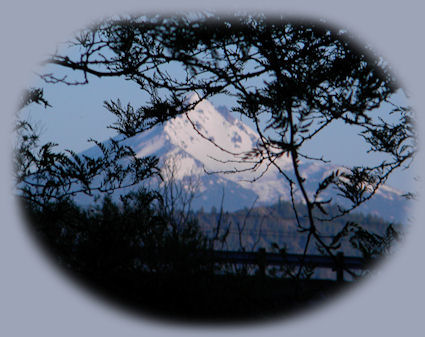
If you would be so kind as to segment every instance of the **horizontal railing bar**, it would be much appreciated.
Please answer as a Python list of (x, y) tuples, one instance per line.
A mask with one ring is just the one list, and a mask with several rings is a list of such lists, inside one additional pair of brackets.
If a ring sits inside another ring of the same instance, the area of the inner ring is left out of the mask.
[[(255, 264), (261, 263), (267, 265), (313, 265), (317, 267), (335, 268), (336, 264), (336, 257), (319, 255), (286, 254), (272, 253), (268, 253), (252, 252), (224, 251), (212, 251), (211, 253), (212, 257), (215, 262), (228, 263)], [(367, 262), (362, 258), (358, 257), (344, 256), (342, 262), (342, 268), (357, 269), (365, 269), (367, 266)], [(263, 259), (260, 263), (259, 259)]]

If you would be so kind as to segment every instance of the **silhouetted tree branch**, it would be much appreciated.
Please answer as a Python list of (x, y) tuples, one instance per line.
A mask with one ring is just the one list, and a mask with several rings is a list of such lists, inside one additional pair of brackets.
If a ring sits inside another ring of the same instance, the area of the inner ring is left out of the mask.
[[(233, 110), (253, 121), (260, 140), (253, 149), (244, 153), (232, 153), (194, 127), (196, 131), (225, 152), (234, 155), (234, 161), (242, 164), (247, 161), (252, 163), (251, 169), (260, 173), (253, 180), (259, 179), (271, 167), (276, 168), (288, 185), (299, 230), (308, 235), (303, 253), (307, 254), (313, 241), (327, 254), (334, 256), (332, 242), (320, 233), (319, 224), (345, 215), (371, 199), (393, 171), (401, 167), (408, 167), (413, 158), (415, 147), (412, 109), (407, 106), (398, 106), (391, 100), (399, 87), (387, 64), (367, 47), (358, 46), (346, 31), (333, 29), (311, 22), (290, 20), (284, 17), (268, 18), (264, 15), (238, 15), (223, 17), (207, 14), (173, 17), (157, 16), (153, 17), (137, 16), (106, 20), (82, 32), (70, 45), (72, 53), (52, 55), (46, 62), (58, 66), (58, 72), (40, 75), (46, 82), (73, 85), (88, 83), (90, 76), (103, 77), (121, 77), (139, 84), (140, 90), (148, 94), (149, 101), (141, 107), (122, 106), (119, 100), (105, 102), (105, 107), (116, 116), (117, 120), (111, 127), (128, 138), (193, 109), (204, 99), (223, 94), (235, 98)], [(302, 161), (315, 161), (327, 164), (325, 156), (317, 158), (304, 152), (304, 147), (336, 122), (340, 122), (357, 130), (372, 152), (386, 157), (375, 164), (335, 169), (319, 183), (313, 194), (306, 189), (306, 178), (300, 168)], [(67, 177), (79, 180), (88, 192), (95, 187), (90, 187), (78, 175), (86, 176), (102, 164), (85, 158), (85, 166), (80, 164), (73, 154), (67, 159), (52, 153), (53, 144), (49, 144), (41, 152), (35, 162), (52, 159), (55, 165), (38, 168), (37, 174), (45, 173), (57, 177)], [(152, 174), (153, 162), (139, 161), (134, 172), (135, 176), (142, 179)], [(286, 156), (290, 159), (292, 166), (290, 170), (282, 166), (282, 158)], [(187, 95), (190, 91), (198, 94), (195, 100), (187, 101)], [(109, 156), (108, 148), (102, 154), (109, 160), (117, 159)], [(120, 149), (128, 156), (133, 157), (130, 149)], [(331, 190), (337, 190), (337, 197), (328, 197)], [(336, 206), (339, 213), (329, 213), (330, 207)], [(50, 192), (44, 187), (40, 194), (51, 196)], [(96, 188), (104, 192), (110, 188), (101, 185)], [(298, 209), (297, 201), (302, 201), (304, 209)], [(81, 78), (70, 78), (70, 73), (81, 76)], [(43, 188), (34, 183), (33, 188)]]

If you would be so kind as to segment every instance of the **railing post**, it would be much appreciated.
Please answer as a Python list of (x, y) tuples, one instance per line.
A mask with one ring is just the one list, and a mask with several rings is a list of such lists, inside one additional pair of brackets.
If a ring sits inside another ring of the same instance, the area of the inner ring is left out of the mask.
[(260, 248), (257, 253), (257, 261), (259, 268), (259, 273), (260, 277), (265, 278), (266, 262), (266, 252), (265, 248)]
[(337, 275), (337, 283), (341, 283), (344, 282), (344, 253), (342, 252), (338, 252), (336, 256), (336, 265), (335, 267)]

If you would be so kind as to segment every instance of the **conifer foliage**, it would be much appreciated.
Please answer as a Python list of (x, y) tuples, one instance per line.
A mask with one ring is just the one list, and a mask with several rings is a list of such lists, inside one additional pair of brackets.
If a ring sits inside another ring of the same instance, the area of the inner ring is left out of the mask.
[[(376, 255), (374, 243), (384, 239), (367, 232), (360, 224), (348, 224), (331, 238), (321, 234), (319, 224), (341, 218), (372, 198), (394, 170), (409, 167), (415, 152), (413, 113), (409, 106), (401, 106), (392, 100), (400, 88), (387, 63), (369, 48), (358, 45), (348, 32), (327, 27), (321, 23), (296, 20), (285, 17), (268, 18), (263, 14), (222, 17), (209, 13), (191, 13), (179, 16), (130, 16), (105, 20), (84, 30), (69, 43), (69, 48), (52, 55), (46, 61), (55, 71), (39, 75), (44, 82), (62, 85), (86, 85), (92, 77), (105, 78), (118, 77), (135, 83), (148, 99), (142, 106), (123, 105), (119, 99), (104, 101), (104, 107), (117, 118), (110, 127), (122, 136), (107, 146), (93, 139), (102, 155), (95, 158), (77, 154), (72, 151), (56, 151), (54, 143), (40, 144), (36, 128), (28, 121), (18, 121), (17, 128), (19, 139), (16, 151), (16, 184), (28, 213), (61, 257), (66, 257), (65, 265), (100, 278), (107, 272), (136, 270), (162, 273), (173, 270), (186, 276), (194, 272), (206, 275), (213, 270), (207, 261), (197, 261), (193, 251), (206, 249), (212, 245), (200, 231), (194, 218), (187, 216), (185, 226), (177, 228), (173, 223), (173, 213), (165, 214), (163, 210), (164, 198), (158, 191), (141, 191), (137, 194), (123, 195), (119, 205), (107, 198), (109, 192), (137, 185), (155, 175), (161, 178), (157, 157), (138, 158), (132, 149), (123, 145), (122, 141), (193, 109), (201, 100), (224, 94), (233, 99), (233, 111), (250, 119), (256, 128), (260, 141), (246, 153), (232, 153), (216, 144), (193, 125), (196, 131), (222, 150), (234, 156), (234, 162), (250, 162), (255, 173), (261, 165), (276, 167), (288, 185), (292, 199), (291, 210), (297, 222), (298, 231), (306, 235), (304, 254), (308, 253), (312, 243), (324, 254), (336, 257), (339, 241), (351, 234), (351, 242), (366, 255)], [(321, 182), (313, 194), (306, 190), (306, 177), (300, 173), (300, 162), (311, 161), (329, 164), (325, 157), (316, 158), (305, 152), (305, 146), (336, 123), (342, 123), (357, 130), (360, 137), (379, 161), (332, 171)], [(91, 196), (103, 194), (103, 203), (97, 208), (81, 210), (71, 199), (79, 193)], [(49, 106), (42, 89), (34, 88), (22, 100), (22, 107), (34, 103)], [(284, 156), (291, 158), (291, 170), (279, 167), (277, 160)], [(337, 197), (328, 200), (322, 196), (331, 189), (337, 190)], [(197, 92), (197, 99), (188, 101), (187, 94)], [(123, 247), (116, 255), (109, 247)], [(305, 275), (301, 267), (296, 276)], [(393, 232), (383, 238), (396, 236)]]

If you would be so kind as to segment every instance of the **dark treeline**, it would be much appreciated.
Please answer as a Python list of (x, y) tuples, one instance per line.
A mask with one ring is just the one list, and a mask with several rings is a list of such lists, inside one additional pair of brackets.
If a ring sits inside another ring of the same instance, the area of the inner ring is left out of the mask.
[[(201, 232), (195, 219), (189, 219), (185, 226), (176, 227), (171, 216), (163, 213), (155, 193), (141, 191), (137, 193), (131, 193), (121, 198), (120, 202), (115, 202), (106, 197), (101, 204), (95, 207), (81, 207), (69, 199), (50, 203), (39, 208), (33, 204), (23, 202), (27, 215), (33, 226), (37, 235), (47, 244), (62, 265), (73, 270), (100, 275), (111, 272), (130, 272), (136, 270), (151, 272), (173, 272), (192, 264), (196, 270), (196, 264), (189, 260), (190, 252), (207, 249), (208, 241)], [(185, 264), (179, 263), (185, 260)]]
[[(79, 282), (130, 308), (172, 319), (229, 320), (259, 318), (290, 311), (328, 295), (340, 287), (332, 280), (313, 280), (308, 266), (305, 273), (298, 274), (289, 269), (280, 268), (280, 272), (270, 269), (265, 280), (256, 275), (256, 266), (250, 266), (251, 273), (243, 266), (216, 265), (202, 252), (219, 247), (231, 236), (225, 221), (232, 220), (235, 225), (243, 213), (247, 223), (258, 217), (259, 212), (264, 211), (264, 207), (227, 214), (198, 212), (188, 214), (184, 225), (175, 221), (173, 215), (165, 213), (161, 203), (161, 198), (157, 192), (142, 191), (131, 193), (117, 201), (106, 198), (97, 207), (80, 207), (70, 199), (46, 204), (42, 207), (26, 202), (22, 202), (35, 233), (41, 240), (43, 245), (55, 260)], [(353, 231), (334, 235), (351, 237), (352, 243), (358, 242), (357, 249), (365, 249), (372, 236), (376, 235), (373, 249), (383, 253), (384, 238), (365, 230), (369, 236), (362, 237)], [(274, 221), (289, 220), (285, 211), (290, 204), (282, 201), (268, 209), (273, 212)], [(210, 231), (205, 231), (205, 220), (210, 218)], [(384, 225), (383, 220), (375, 219), (373, 225)], [(248, 236), (254, 237), (256, 233), (249, 233), (249, 227), (244, 227)], [(267, 247), (268, 251), (278, 248), (275, 243)], [(238, 246), (237, 250), (248, 250), (246, 246)], [(356, 215), (361, 219), (368, 219), (364, 216)]]

